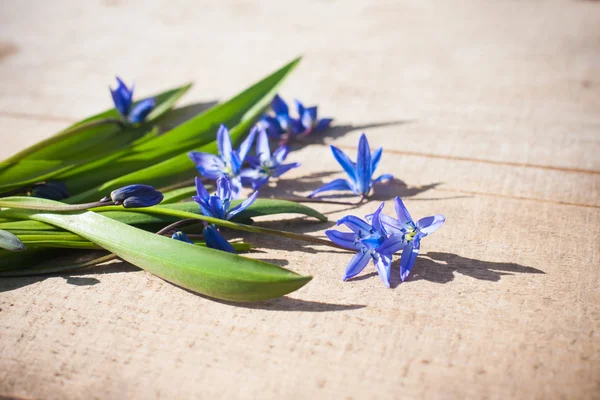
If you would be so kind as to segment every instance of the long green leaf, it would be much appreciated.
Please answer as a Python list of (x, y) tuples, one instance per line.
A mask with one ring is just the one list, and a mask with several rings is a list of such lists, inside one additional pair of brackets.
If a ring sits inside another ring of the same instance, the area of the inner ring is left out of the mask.
[[(56, 214), (23, 210), (22, 217), (52, 224), (83, 237), (129, 262), (168, 281), (193, 291), (215, 298), (232, 301), (258, 301), (280, 296), (300, 288), (310, 281), (311, 277), (299, 275), (283, 268), (267, 263), (219, 251), (192, 245), (149, 233), (124, 224), (90, 211), (68, 214)], [(51, 201), (42, 201), (38, 200), (40, 204), (61, 204)]]

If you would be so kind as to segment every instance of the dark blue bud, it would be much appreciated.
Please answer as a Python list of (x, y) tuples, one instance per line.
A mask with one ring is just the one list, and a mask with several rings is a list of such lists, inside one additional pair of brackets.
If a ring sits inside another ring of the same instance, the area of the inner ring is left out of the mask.
[(163, 199), (163, 194), (151, 186), (138, 184), (134, 184), (112, 191), (110, 195), (111, 199), (118, 205), (122, 204), (124, 208), (137, 208), (154, 206), (160, 203)]
[(67, 187), (63, 182), (59, 181), (49, 181), (47, 182), (34, 185), (31, 191), (31, 196), (41, 198), (52, 200), (60, 201), (66, 198), (70, 197), (70, 193)]
[(131, 123), (142, 123), (154, 108), (156, 104), (156, 100), (154, 98), (150, 98), (141, 101), (133, 107), (128, 117), (128, 121)]
[(228, 252), (236, 254), (236, 252), (232, 245), (225, 239), (217, 229), (216, 226), (211, 224), (206, 226), (203, 231), (204, 238), (207, 246), (211, 248)]
[(194, 244), (183, 232), (179, 231), (177, 231), (172, 235), (172, 239), (192, 244)]

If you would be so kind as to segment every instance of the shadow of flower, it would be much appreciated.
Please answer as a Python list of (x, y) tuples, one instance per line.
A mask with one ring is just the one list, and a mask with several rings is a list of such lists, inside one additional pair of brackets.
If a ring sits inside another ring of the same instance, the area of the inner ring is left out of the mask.
[[(493, 282), (499, 281), (502, 276), (518, 274), (545, 274), (544, 271), (531, 267), (525, 266), (515, 263), (485, 261), (463, 257), (452, 253), (434, 252), (429, 252), (418, 258), (413, 269), (406, 282), (412, 282), (420, 280), (426, 280), (431, 282), (443, 284), (448, 283), (454, 280), (455, 272), (475, 279)], [(399, 284), (399, 274), (395, 274), (396, 284)], [(399, 268), (399, 260), (396, 264), (396, 269)]]
[[(433, 252), (429, 252), (418, 257), (411, 273), (404, 284), (424, 280), (436, 283), (443, 284), (448, 283), (454, 280), (455, 272), (480, 280), (495, 282), (499, 281), (502, 276), (518, 274), (545, 274), (545, 272), (535, 268), (512, 263), (483, 261), (464, 257), (451, 253)], [(390, 281), (390, 286), (394, 288), (402, 284), (399, 274), (399, 259), (392, 264), (392, 271)], [(375, 277), (377, 277), (377, 272), (371, 272), (353, 278), (348, 281), (360, 281)]]
[(298, 141), (291, 143), (291, 151), (307, 145), (316, 144), (328, 144), (337, 138), (342, 137), (349, 133), (356, 131), (362, 132), (367, 130), (390, 126), (397, 126), (411, 123), (415, 120), (397, 120), (374, 123), (368, 123), (360, 125), (344, 124), (337, 125), (334, 120), (333, 125), (328, 129), (322, 132), (312, 133)]

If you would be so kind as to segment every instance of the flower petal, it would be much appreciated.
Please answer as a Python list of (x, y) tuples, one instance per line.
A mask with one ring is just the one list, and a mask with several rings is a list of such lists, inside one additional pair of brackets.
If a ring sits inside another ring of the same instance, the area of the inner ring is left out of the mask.
[(130, 123), (138, 123), (143, 122), (153, 109), (155, 107), (156, 101), (154, 98), (150, 98), (141, 101), (136, 104), (131, 111), (129, 115), (128, 119)]
[(384, 174), (373, 180), (371, 181), (370, 186), (372, 187), (379, 183), (383, 181), (393, 180), (394, 178), (392, 174)]
[(401, 257), (400, 264), (400, 277), (402, 281), (405, 281), (414, 265), (416, 259), (420, 249), (420, 241), (414, 241), (405, 247)]
[(300, 167), (301, 163), (295, 162), (297, 163), (292, 163), (280, 165), (276, 167), (273, 173), (273, 177), (278, 177), (280, 176), (291, 169)]
[(382, 281), (387, 288), (391, 287), (390, 286), (391, 266), (392, 261), (390, 256), (380, 254), (378, 258), (374, 263), (378, 273)]
[(248, 153), (251, 148), (257, 133), (260, 131), (266, 131), (263, 129), (258, 128), (258, 126), (254, 126), (256, 127), (252, 128), (247, 137), (241, 144), (238, 151), (240, 162), (243, 163)]
[(230, 210), (226, 213), (226, 219), (231, 219), (248, 207), (255, 201), (258, 195), (258, 191), (253, 192), (248, 198), (238, 205)]
[(343, 217), (337, 221), (337, 225), (345, 225), (355, 233), (361, 237), (365, 237), (371, 234), (373, 229), (371, 225), (363, 220), (355, 216), (351, 215), (348, 215)]
[(197, 202), (204, 216), (205, 215), (206, 216), (218, 218), (218, 216), (213, 214), (210, 204), (208, 202), (210, 199), (210, 197), (206, 199), (202, 199), (202, 198), (197, 196), (193, 196), (192, 199), (196, 202)]
[(255, 190), (259, 189), (262, 186), (267, 183), (270, 177), (261, 170), (253, 169), (248, 168), (241, 171), (240, 174), (241, 179), (244, 186), (251, 186)]
[(266, 130), (268, 136), (273, 139), (279, 139), (284, 132), (277, 118), (271, 116), (265, 115), (259, 122), (262, 128)]
[(317, 121), (317, 107), (308, 107), (310, 108), (306, 108), (302, 114), (300, 114), (301, 118), (301, 122), (305, 130), (312, 130), (312, 128), (316, 125)]
[(424, 237), (431, 233), (432, 233), (441, 227), (445, 221), (445, 216), (437, 214), (433, 216), (425, 217), (419, 220), (416, 225), (420, 233), (420, 237)]
[(289, 147), (285, 145), (281, 145), (274, 151), (272, 157), (277, 163), (278, 164), (282, 164), (285, 160), (286, 159), (288, 154), (289, 154)]
[(359, 251), (350, 261), (347, 266), (345, 273), (342, 279), (345, 281), (359, 274), (364, 269), (368, 262), (371, 257), (370, 256), (369, 252), (365, 251)]
[(217, 196), (221, 198), (224, 202), (225, 201), (231, 198), (231, 187), (230, 182), (227, 176), (226, 175), (222, 175), (217, 181)]
[(236, 199), (240, 197), (242, 186), (242, 184), (240, 176), (229, 176), (231, 191), (231, 197), (232, 199)]
[(401, 233), (399, 234), (391, 234), (380, 246), (375, 249), (378, 253), (387, 255), (391, 256), (401, 249), (405, 248), (409, 244), (405, 240), (405, 235)]
[(248, 155), (246, 158), (246, 162), (254, 169), (259, 169), (261, 168), (261, 164), (259, 158), (251, 155)]
[(319, 120), (315, 127), (314, 126), (314, 131), (317, 132), (324, 130), (330, 127), (331, 123), (334, 120), (330, 118), (325, 118), (320, 120)]
[(403, 202), (400, 197), (397, 196), (395, 199), (395, 211), (397, 215), (399, 221), (402, 226), (408, 228), (412, 228), (414, 224), (413, 220)]
[[(380, 214), (380, 219), (381, 223), (388, 234), (402, 234), (406, 232), (406, 230), (404, 226), (400, 224), (398, 220), (394, 219), (394, 218), (384, 214)], [(370, 223), (372, 222), (374, 214), (365, 215), (365, 219)]]
[(354, 162), (341, 150), (335, 146), (330, 145), (330, 147), (334, 157), (348, 175), (353, 182), (356, 182), (356, 166)]
[(375, 170), (376, 170), (381, 159), (382, 151), (383, 151), (383, 147), (379, 147), (372, 152), (371, 157), (371, 173), (374, 174)]
[(188, 157), (195, 163), (196, 167), (200, 173), (204, 176), (209, 179), (214, 180), (218, 179), (223, 173), (225, 166), (222, 159), (217, 156), (213, 154), (200, 152), (189, 152)]
[(194, 244), (183, 232), (179, 231), (177, 231), (172, 235), (172, 239), (188, 243), (193, 244)]
[(222, 235), (216, 228), (214, 225), (209, 225), (204, 228), (203, 233), (207, 247), (228, 252), (235, 253), (235, 249), (233, 247)]
[(213, 214), (215, 218), (224, 219), (225, 219), (225, 212), (222, 199), (218, 196), (214, 195), (209, 198), (208, 203)]
[(380, 217), (381, 212), (386, 203), (382, 202), (380, 206), (378, 208), (372, 215), (372, 219), (371, 223), (373, 228), (379, 233), (383, 236), (386, 236), (387, 234), (381, 222)]
[(326, 191), (336, 190), (343, 191), (349, 190), (355, 192), (353, 185), (349, 181), (345, 179), (340, 178), (332, 181), (324, 185), (311, 193), (308, 197), (312, 197), (319, 193)]
[(288, 131), (293, 135), (297, 135), (301, 134), (305, 132), (305, 128), (300, 119), (296, 119), (290, 118), (288, 122), (289, 122), (289, 124)]
[(256, 154), (259, 158), (261, 162), (266, 162), (271, 158), (271, 154), (270, 149), (268, 137), (265, 131), (261, 130), (258, 134), (256, 145)]
[(225, 163), (231, 163), (232, 144), (229, 132), (226, 126), (222, 124), (219, 128), (216, 135), (219, 154)]
[(197, 177), (196, 176), (195, 181), (196, 191), (199, 198), (206, 200), (210, 197), (210, 196), (203, 183), (201, 179)]
[(116, 89), (123, 100), (126, 104), (128, 108), (130, 107), (132, 102), (134, 90), (134, 86), (133, 83), (131, 88), (128, 88), (124, 81), (117, 76), (116, 78), (118, 85), (117, 89)]
[(371, 170), (371, 155), (368, 141), (365, 134), (363, 133), (360, 138), (357, 154), (356, 169), (356, 184), (358, 192), (366, 195), (370, 190), (371, 179), (372, 175)]
[(125, 116), (127, 115), (128, 111), (128, 109), (118, 91), (110, 89), (111, 94), (112, 98), (115, 108), (120, 115)]
[(305, 108), (304, 106), (299, 100), (295, 99), (295, 102), (297, 110), (298, 115), (302, 116), (304, 112)]
[(274, 98), (271, 103), (271, 107), (275, 114), (278, 115), (288, 115), (289, 113), (289, 109), (285, 101), (277, 94)]
[(358, 249), (355, 243), (355, 239), (356, 237), (354, 233), (348, 232), (342, 232), (335, 230), (326, 230), (325, 233), (330, 240), (334, 243), (340, 246), (344, 247), (348, 249), (354, 249), (352, 250)]

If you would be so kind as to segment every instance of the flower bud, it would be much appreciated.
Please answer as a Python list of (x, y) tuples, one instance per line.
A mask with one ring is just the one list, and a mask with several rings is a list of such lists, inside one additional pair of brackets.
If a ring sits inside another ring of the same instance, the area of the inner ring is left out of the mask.
[(153, 206), (160, 203), (163, 199), (163, 194), (151, 186), (138, 184), (134, 184), (112, 191), (110, 195), (111, 199), (118, 205), (122, 204), (124, 208), (137, 208)]
[(172, 235), (172, 239), (192, 244), (194, 244), (183, 232), (179, 231), (177, 231)]

